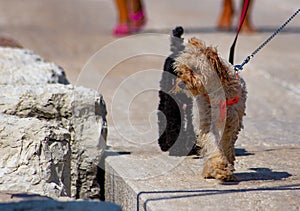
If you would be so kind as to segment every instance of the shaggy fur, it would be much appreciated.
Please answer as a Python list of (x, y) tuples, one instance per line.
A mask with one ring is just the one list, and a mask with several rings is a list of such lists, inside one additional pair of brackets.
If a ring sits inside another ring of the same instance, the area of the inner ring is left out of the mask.
[(245, 114), (246, 92), (245, 83), (241, 77), (237, 76), (232, 66), (219, 56), (216, 49), (212, 47), (206, 47), (205, 43), (195, 37), (189, 40), (184, 51), (176, 58), (174, 63), (178, 77), (176, 84), (175, 92), (184, 92), (188, 95), (194, 97), (197, 103), (197, 107), (199, 114), (200, 121), (199, 128), (199, 134), (196, 144), (201, 150), (197, 153), (206, 155), (206, 158), (202, 174), (206, 178), (215, 178), (224, 181), (231, 181), (236, 179), (233, 175), (235, 156), (234, 145), (238, 137), (239, 131), (243, 128), (242, 119)]
[(159, 94), (160, 102), (158, 108), (159, 112), (158, 113), (159, 134), (160, 136), (158, 140), (159, 145), (162, 151), (169, 151), (169, 155), (184, 156), (195, 152), (193, 149), (195, 145), (196, 139), (192, 122), (192, 99), (188, 97), (183, 93), (171, 93), (171, 90), (173, 90), (175, 85), (177, 76), (174, 69), (173, 65), (178, 54), (184, 49), (183, 40), (181, 37), (184, 31), (182, 27), (176, 27), (173, 31), (173, 36), (171, 36), (171, 49), (172, 53), (165, 61), (164, 66), (164, 70), (162, 74), (162, 78), (160, 82), (160, 89)]

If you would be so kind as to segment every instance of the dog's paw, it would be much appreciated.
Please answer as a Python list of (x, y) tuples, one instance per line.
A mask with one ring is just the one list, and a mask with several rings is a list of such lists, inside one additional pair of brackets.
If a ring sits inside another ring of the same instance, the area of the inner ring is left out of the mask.
[(212, 178), (219, 180), (223, 182), (230, 182), (237, 181), (237, 178), (233, 175), (232, 171), (217, 169), (209, 172), (205, 171), (202, 172), (202, 176), (206, 179), (214, 179)]
[(219, 156), (215, 155), (217, 156), (212, 156), (211, 158), (207, 159), (204, 165), (202, 175), (205, 179), (214, 178), (224, 182), (235, 181), (237, 181), (237, 179), (233, 174), (234, 168), (232, 164), (228, 163), (228, 162), (223, 156)]

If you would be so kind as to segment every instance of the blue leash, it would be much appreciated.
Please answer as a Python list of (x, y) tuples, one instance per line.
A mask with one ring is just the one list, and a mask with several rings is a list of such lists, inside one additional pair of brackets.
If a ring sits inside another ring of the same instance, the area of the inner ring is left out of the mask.
[(291, 17), (275, 31), (269, 38), (265, 41), (255, 50), (248, 56), (246, 58), (242, 63), (238, 65), (234, 65), (234, 68), (236, 72), (243, 70), (243, 66), (249, 62), (261, 49), (275, 37), (278, 33), (282, 31), (285, 27), (300, 11), (300, 9), (298, 9)]

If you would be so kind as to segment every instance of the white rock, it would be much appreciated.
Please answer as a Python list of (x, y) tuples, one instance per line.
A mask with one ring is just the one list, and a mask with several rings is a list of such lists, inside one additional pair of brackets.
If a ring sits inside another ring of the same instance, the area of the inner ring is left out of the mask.
[(52, 63), (45, 62), (40, 56), (29, 50), (20, 49), (14, 48), (0, 48), (0, 75), (1, 73), (0, 81), (0, 85), (9, 85), (7, 84), (17, 85), (34, 84), (32, 85), (40, 84), (53, 83), (57, 83), (68, 84), (69, 83), (62, 68)]
[(100, 188), (97, 179), (97, 166), (105, 147), (106, 133), (107, 127), (105, 118), (106, 114), (105, 104), (101, 95), (93, 90), (81, 87), (74, 87), (70, 85), (58, 84), (67, 82), (62, 69), (53, 64), (44, 62), (40, 57), (29, 51), (18, 49), (0, 48), (0, 158), (0, 191), (8, 190), (13, 191), (30, 192), (57, 198), (63, 196), (67, 196), (75, 198), (95, 198), (99, 197)]

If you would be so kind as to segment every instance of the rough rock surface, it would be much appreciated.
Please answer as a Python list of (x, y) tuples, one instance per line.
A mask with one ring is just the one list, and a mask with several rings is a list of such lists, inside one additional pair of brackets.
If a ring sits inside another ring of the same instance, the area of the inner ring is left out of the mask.
[(30, 50), (20, 49), (4, 48), (0, 48), (0, 74), (1, 72), (0, 83), (2, 85), (13, 85), (17, 86), (26, 85), (31, 85), (53, 83), (58, 83), (67, 84), (69, 83), (62, 68), (52, 63), (47, 62), (37, 54)]
[(63, 70), (55, 64), (46, 62), (37, 55), (28, 50), (5, 48), (0, 48), (0, 170), (0, 192), (5, 190), (37, 193), (56, 198), (62, 196), (67, 196), (75, 198), (99, 198), (100, 187), (97, 181), (97, 165), (104, 149), (106, 137), (106, 113), (104, 100), (100, 94), (93, 90), (81, 87), (69, 86)]

